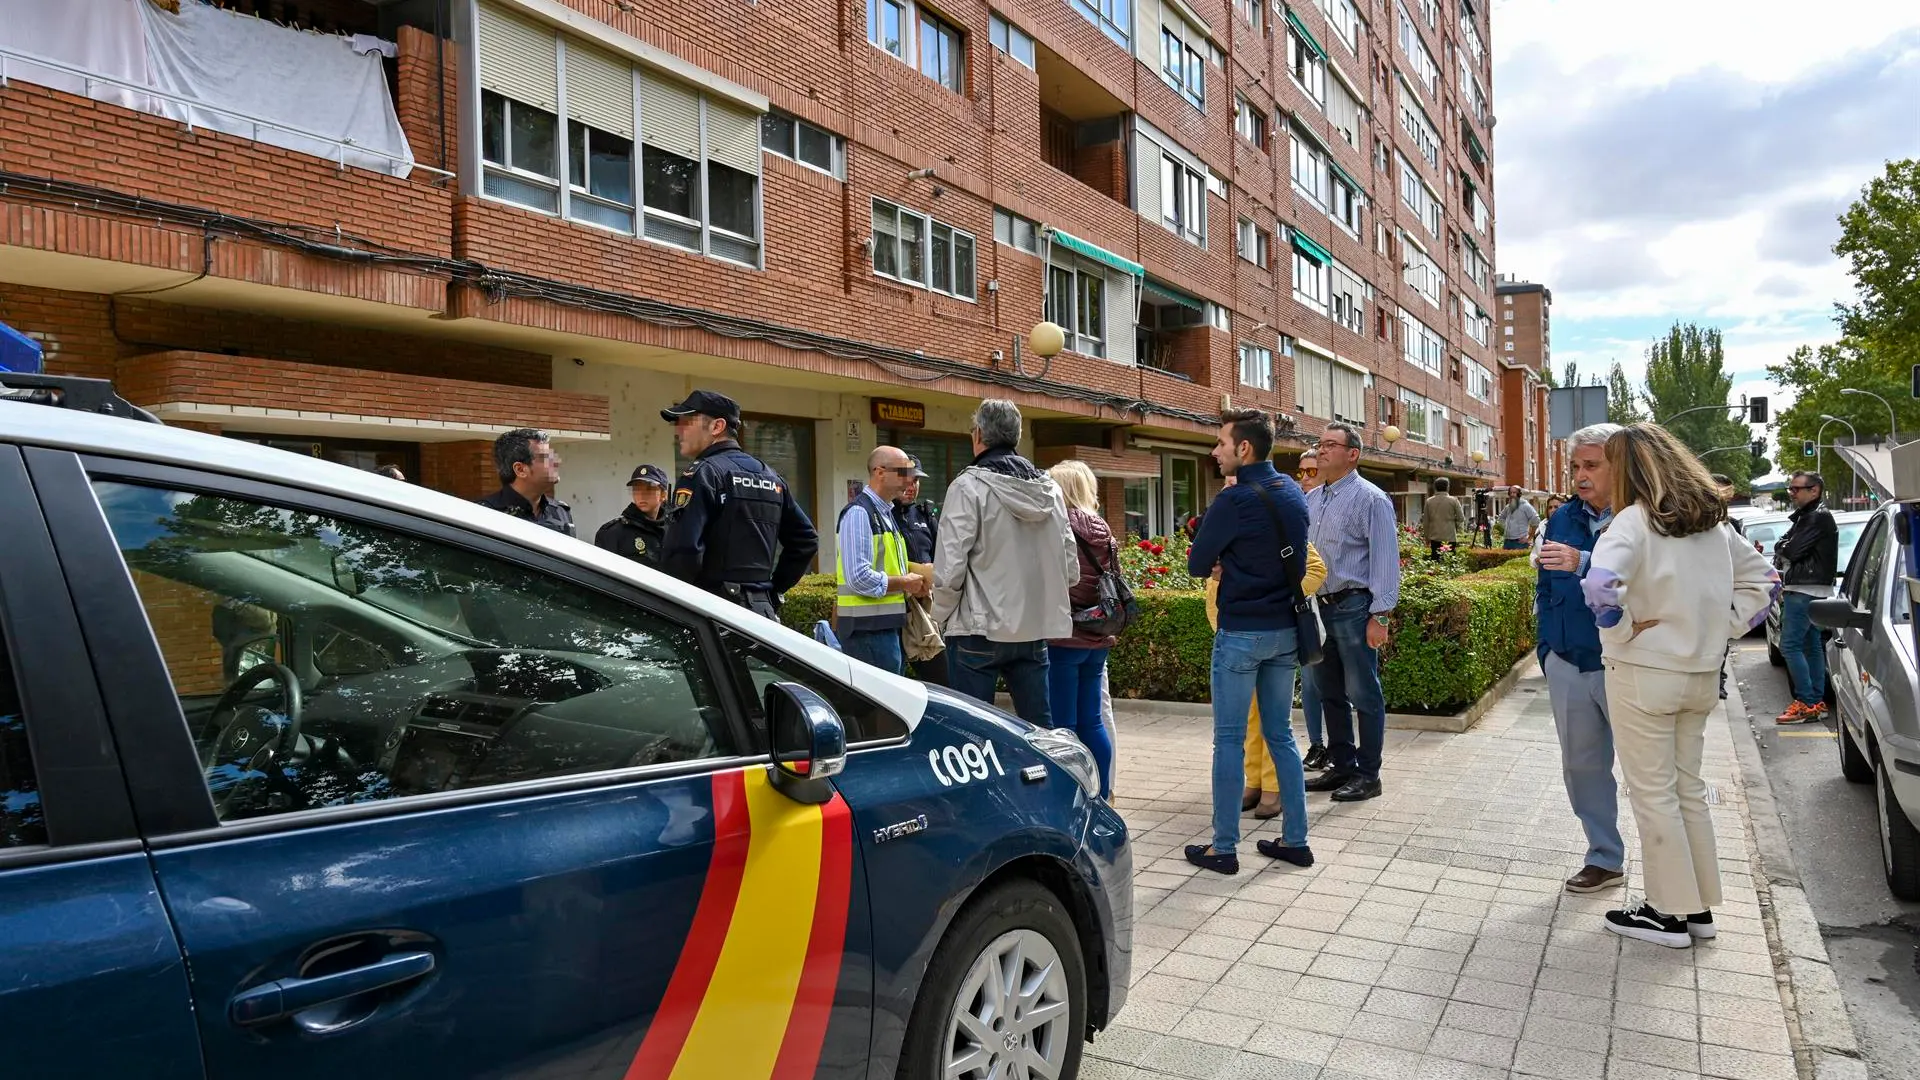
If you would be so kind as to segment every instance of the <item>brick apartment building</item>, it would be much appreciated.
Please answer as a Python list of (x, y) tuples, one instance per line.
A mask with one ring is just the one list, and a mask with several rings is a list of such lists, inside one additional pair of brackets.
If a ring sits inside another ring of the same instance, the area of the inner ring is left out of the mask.
[[(565, 457), (561, 494), (588, 527), (618, 511), (635, 462), (674, 463), (670, 432), (656, 411), (698, 385), (727, 391), (747, 410), (748, 446), (782, 470), (815, 516), (829, 521), (880, 439), (922, 456), (934, 500), (969, 458), (967, 415), (981, 396), (1010, 396), (1027, 410), (1037, 460), (1084, 459), (1101, 477), (1108, 514), (1137, 533), (1167, 532), (1219, 484), (1207, 454), (1222, 406), (1258, 406), (1280, 417), (1283, 467), (1337, 415), (1365, 428), (1365, 469), (1413, 514), (1433, 475), (1485, 486), (1532, 460), (1498, 412), (1514, 358), (1496, 343), (1490, 85), (1486, 0), (693, 0), (220, 0), (227, 12), (144, 0), (74, 0), (61, 8), (110, 46), (48, 53), (74, 33), (0, 26), (0, 319), (41, 339), (51, 371), (104, 376), (167, 420), (363, 466), (392, 461), (428, 485), (471, 497), (492, 489), (489, 439), (511, 425), (550, 428)], [(332, 48), (329, 65), (281, 65), (237, 106), (146, 73), (140, 40), (181, 35), (235, 52)], [(375, 69), (391, 140), (323, 127)], [(1068, 348), (1048, 360), (1020, 344), (1042, 319), (1064, 327)]]
[(1505, 466), (1504, 481), (1532, 491), (1556, 491), (1565, 493), (1569, 490), (1565, 441), (1550, 438), (1548, 403), (1551, 375), (1550, 312), (1553, 296), (1546, 286), (1499, 274), (1495, 283), (1499, 311), (1498, 332), (1502, 364), (1501, 429)]

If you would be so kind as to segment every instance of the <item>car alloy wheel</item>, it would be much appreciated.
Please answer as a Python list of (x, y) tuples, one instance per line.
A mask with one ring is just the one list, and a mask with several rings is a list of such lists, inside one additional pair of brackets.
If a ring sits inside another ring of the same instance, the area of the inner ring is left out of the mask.
[(1032, 929), (1009, 930), (988, 944), (971, 965), (949, 1010), (944, 1041), (943, 1080), (1056, 1080), (1063, 1075), (1070, 1040), (1070, 991), (1063, 961), (1049, 939)]

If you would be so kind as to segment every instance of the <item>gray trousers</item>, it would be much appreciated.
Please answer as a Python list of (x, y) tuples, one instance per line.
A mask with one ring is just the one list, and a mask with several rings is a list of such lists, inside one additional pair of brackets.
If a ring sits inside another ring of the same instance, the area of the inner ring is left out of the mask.
[(1585, 833), (1589, 846), (1585, 864), (1616, 872), (1624, 870), (1625, 848), (1618, 824), (1618, 790), (1613, 776), (1614, 750), (1606, 696), (1604, 671), (1584, 672), (1558, 655), (1549, 651), (1543, 665), (1563, 761), (1563, 778), (1571, 806)]

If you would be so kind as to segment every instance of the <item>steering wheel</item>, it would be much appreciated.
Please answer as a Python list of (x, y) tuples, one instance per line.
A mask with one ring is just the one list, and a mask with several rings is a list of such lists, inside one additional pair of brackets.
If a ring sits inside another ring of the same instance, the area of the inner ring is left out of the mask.
[[(284, 783), (280, 762), (298, 749), (302, 709), (302, 692), (296, 675), (284, 665), (269, 662), (258, 664), (241, 677), (216, 701), (210, 719), (210, 725), (230, 713), (217, 738), (201, 758), (212, 789), (216, 772), (231, 773), (231, 783), (214, 793), (216, 813), (224, 820), (237, 795), (262, 777), (269, 783)], [(268, 681), (278, 682), (283, 710), (279, 712), (257, 705), (242, 705), (244, 698)]]

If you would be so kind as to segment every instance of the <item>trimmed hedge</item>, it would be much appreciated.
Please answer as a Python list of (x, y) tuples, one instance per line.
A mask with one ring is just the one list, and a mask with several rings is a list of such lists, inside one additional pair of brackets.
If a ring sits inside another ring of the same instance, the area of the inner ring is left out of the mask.
[[(1533, 571), (1520, 552), (1475, 550), (1473, 556), (1486, 555), (1494, 568), (1456, 577), (1413, 574), (1405, 578), (1390, 641), (1382, 653), (1382, 685), (1390, 712), (1454, 712), (1483, 695), (1534, 644)], [(1141, 611), (1109, 656), (1111, 691), (1116, 697), (1185, 702), (1210, 701), (1211, 632), (1206, 618), (1204, 593), (1196, 590), (1136, 591)], [(781, 621), (803, 633), (831, 612), (835, 587), (830, 577), (815, 574), (787, 594)]]

